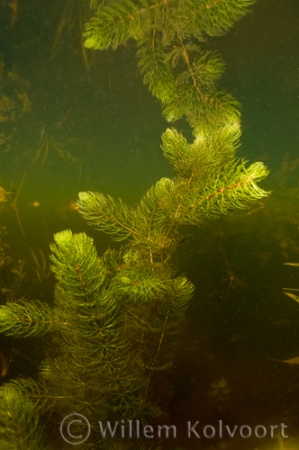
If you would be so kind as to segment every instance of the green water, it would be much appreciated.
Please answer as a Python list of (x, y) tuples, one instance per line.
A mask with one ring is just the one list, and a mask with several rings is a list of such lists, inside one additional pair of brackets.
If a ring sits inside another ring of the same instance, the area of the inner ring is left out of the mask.
[[(250, 210), (204, 224), (199, 229), (187, 228), (185, 240), (173, 256), (178, 267), (195, 285), (196, 290), (182, 329), (173, 368), (156, 381), (163, 411), (161, 422), (177, 425), (178, 439), (163, 441), (162, 448), (250, 450), (295, 449), (299, 423), (299, 366), (278, 362), (299, 356), (299, 304), (282, 294), (283, 287), (299, 288), (299, 269), (282, 264), (299, 261), (299, 184), (298, 126), (299, 114), (299, 3), (295, 0), (258, 0), (250, 12), (228, 35), (212, 40), (210, 45), (220, 51), (226, 63), (222, 85), (241, 102), (243, 137), (239, 154), (251, 161), (262, 160), (272, 171), (262, 187), (272, 191), (271, 197), (255, 204)], [(8, 1), (0, 0), (0, 52), (6, 71), (18, 73), (28, 84), (26, 90), (32, 111), (18, 110), (14, 122), (0, 122), (0, 130), (9, 136), (9, 140), (0, 145), (0, 185), (9, 193), (6, 201), (0, 203), (1, 225), (8, 232), (3, 238), (3, 255), (10, 258), (9, 269), (1, 271), (2, 304), (7, 300), (7, 288), (16, 296), (52, 301), (55, 282), (49, 266), (49, 247), (54, 233), (69, 228), (74, 232), (83, 231), (94, 237), (100, 254), (109, 246), (116, 247), (107, 237), (89, 228), (73, 207), (79, 191), (91, 190), (120, 197), (133, 206), (151, 185), (163, 176), (171, 177), (171, 171), (160, 151), (161, 135), (169, 125), (162, 117), (159, 102), (150, 95), (136, 68), (134, 44), (130, 44), (116, 51), (82, 53), (79, 15), (88, 12), (88, 6), (79, 8), (79, 2), (17, 1), (16, 17)], [(202, 424), (216, 425), (220, 420), (229, 425), (268, 426), (284, 422), (288, 427), (289, 440), (245, 438), (186, 439), (185, 422), (197, 420)], [(44, 356), (40, 340), (20, 341), (1, 337), (3, 383), (17, 376), (33, 376)], [(174, 125), (191, 140), (191, 131), (183, 120)], [(19, 261), (23, 262), (23, 278), (19, 284), (15, 271)]]

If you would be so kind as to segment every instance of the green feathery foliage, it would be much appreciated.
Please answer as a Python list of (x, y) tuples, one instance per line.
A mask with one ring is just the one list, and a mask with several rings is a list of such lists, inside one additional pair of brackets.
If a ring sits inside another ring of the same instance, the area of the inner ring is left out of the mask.
[[(99, 432), (98, 421), (108, 422), (139, 420), (143, 425), (159, 414), (153, 384), (156, 374), (171, 366), (181, 320), (193, 294), (193, 285), (172, 266), (170, 249), (182, 242), (183, 225), (199, 225), (205, 220), (243, 208), (268, 194), (257, 185), (269, 173), (261, 162), (246, 166), (246, 161), (235, 158), (240, 136), (238, 103), (227, 94), (217, 89), (216, 83), (223, 70), (223, 63), (216, 53), (203, 50), (203, 44), (209, 36), (221, 35), (245, 14), (251, 0), (210, 1), (206, 0), (131, 1), (91, 0), (95, 15), (86, 27), (85, 46), (92, 48), (116, 48), (130, 39), (137, 40), (140, 71), (153, 94), (162, 101), (165, 116), (171, 121), (185, 116), (193, 128), (195, 139), (191, 144), (176, 129), (167, 129), (162, 137), (162, 151), (173, 168), (173, 178), (162, 178), (149, 188), (136, 207), (127, 206), (122, 200), (92, 192), (79, 193), (79, 212), (92, 226), (124, 244), (119, 251), (109, 249), (99, 258), (92, 239), (83, 233), (75, 234), (68, 230), (55, 235), (51, 250), (52, 269), (57, 280), (53, 307), (27, 300), (0, 307), (0, 332), (19, 337), (47, 335), (47, 356), (41, 365), (37, 379), (20, 379), (10, 382), (0, 390), (3, 408), (0, 414), (0, 431), (4, 430), (0, 440), (4, 448), (33, 450), (47, 447), (43, 443), (43, 428), (39, 423), (45, 418), (58, 428), (63, 418), (75, 411), (87, 418), (91, 426), (91, 434), (88, 441), (79, 445), (80, 449), (145, 449), (150, 447), (145, 442), (103, 438)], [(83, 425), (75, 421), (72, 425), (72, 433), (79, 436)]]
[(45, 334), (53, 330), (59, 326), (56, 322), (53, 313), (46, 303), (35, 301), (23, 301), (19, 303), (9, 303), (0, 307), (0, 314), (1, 332), (4, 332), (6, 335), (11, 336), (25, 337)]
[(32, 402), (22, 394), (22, 391), (12, 382), (0, 388), (0, 399), (1, 403), (0, 416), (0, 448), (7, 450), (50, 450), (49, 438), (46, 435), (43, 426), (41, 425), (39, 416)]
[(200, 130), (213, 127), (218, 128), (224, 124), (236, 122), (239, 118), (238, 102), (225, 92), (219, 90), (216, 84), (223, 71), (224, 65), (220, 56), (216, 53), (203, 49), (208, 37), (219, 36), (223, 34), (245, 15), (254, 0), (230, 0), (222, 1), (200, 0), (161, 0), (125, 0), (118, 2), (106, 0), (99, 2), (93, 0), (90, 6), (96, 10), (94, 16), (86, 26), (84, 35), (86, 48), (104, 50), (110, 48), (115, 49), (129, 40), (136, 40), (138, 48), (137, 52), (138, 66), (145, 82), (154, 96), (162, 102), (164, 115), (169, 122), (185, 116), (196, 134)]
[[(166, 159), (172, 164), (174, 171), (174, 179), (163, 178), (150, 188), (135, 209), (127, 207), (123, 204), (101, 194), (84, 192), (79, 194), (79, 211), (88, 222), (97, 229), (109, 233), (114, 240), (130, 240), (130, 245), (137, 249), (144, 257), (147, 262), (157, 256), (160, 262), (164, 262), (166, 250), (179, 244), (182, 238), (178, 231), (179, 225), (193, 225), (198, 226), (204, 219), (217, 217), (221, 214), (226, 214), (235, 209), (244, 209), (252, 202), (263, 197), (268, 194), (256, 184), (267, 175), (268, 171), (262, 163), (254, 163), (246, 168), (246, 161), (236, 159), (235, 153), (239, 144), (240, 130), (238, 126), (229, 124), (211, 135), (198, 136), (193, 143), (189, 144), (182, 134), (172, 129), (167, 129), (162, 138), (163, 142), (162, 147)], [(156, 276), (151, 271), (151, 280)], [(149, 265), (149, 271), (153, 270)]]

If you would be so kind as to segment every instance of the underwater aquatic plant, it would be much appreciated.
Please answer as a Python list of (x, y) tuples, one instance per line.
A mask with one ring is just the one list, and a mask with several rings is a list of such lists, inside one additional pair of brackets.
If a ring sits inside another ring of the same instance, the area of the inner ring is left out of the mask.
[(86, 47), (93, 50), (115, 49), (133, 39), (137, 42), (138, 67), (152, 94), (161, 101), (164, 115), (168, 121), (174, 121), (184, 116), (190, 124), (195, 134), (206, 129), (210, 131), (212, 127), (218, 128), (226, 124), (238, 121), (240, 116), (238, 103), (231, 95), (218, 88), (217, 83), (224, 69), (224, 64), (218, 53), (204, 48), (208, 37), (222, 35), (246, 14), (249, 6), (253, 4), (254, 0), (230, 0), (217, 2), (208, 0), (190, 1), (165, 0), (154, 2), (147, 0), (125, 0), (117, 2), (91, 0), (91, 5), (95, 10), (94, 15), (86, 25), (84, 35)]
[[(68, 145), (73, 142), (73, 139), (69, 139), (65, 138), (60, 139), (55, 137), (55, 127), (53, 135), (46, 131), (46, 127), (43, 126), (39, 136), (39, 146), (35, 153), (35, 155), (32, 160), (32, 164), (39, 162), (41, 166), (45, 163), (49, 155), (50, 151), (56, 152), (57, 156), (66, 162), (76, 162), (77, 160), (67, 148)], [(57, 127), (56, 128), (56, 135), (57, 133)]]
[[(0, 437), (1, 446), (9, 446), (9, 435), (13, 433), (14, 449), (21, 448), (24, 442), (32, 450), (45, 448), (45, 430), (41, 424), (48, 418), (47, 428), (58, 426), (73, 413), (86, 417), (90, 425), (87, 442), (78, 440), (82, 434), (82, 423), (79, 419), (69, 422), (75, 442), (81, 448), (145, 448), (146, 442), (125, 440), (118, 436), (112, 441), (99, 434), (98, 421), (122, 421), (127, 430), (131, 420), (138, 420), (144, 425), (159, 414), (153, 381), (156, 374), (171, 366), (181, 320), (192, 296), (193, 286), (184, 276), (178, 275), (171, 263), (171, 249), (182, 242), (183, 225), (200, 225), (204, 220), (217, 217), (237, 208), (246, 208), (248, 204), (268, 194), (256, 184), (269, 173), (262, 163), (247, 165), (235, 155), (241, 135), (236, 104), (227, 94), (218, 93), (213, 83), (219, 63), (215, 57), (205, 54), (190, 64), (186, 44), (192, 34), (198, 39), (207, 32), (205, 24), (210, 24), (209, 34), (219, 34), (243, 14), (250, 1), (242, 0), (211, 4), (211, 12), (204, 2), (199, 9), (194, 3), (160, 2), (156, 8), (149, 2), (125, 2), (120, 3), (100, 2), (95, 18), (87, 28), (87, 46), (97, 48), (115, 47), (130, 37), (136, 37), (146, 55), (139, 55), (143, 73), (153, 92), (163, 102), (165, 115), (170, 119), (186, 116), (194, 129), (195, 139), (191, 144), (176, 129), (167, 129), (162, 138), (162, 149), (174, 172), (173, 178), (162, 178), (147, 191), (135, 208), (102, 193), (84, 192), (79, 194), (78, 210), (88, 223), (118, 242), (126, 241), (119, 251), (108, 249), (100, 258), (91, 239), (85, 233), (75, 234), (68, 230), (55, 235), (51, 258), (57, 283), (53, 308), (42, 302), (24, 300), (16, 304), (8, 304), (0, 308), (0, 330), (8, 335), (21, 337), (49, 335), (47, 357), (42, 364), (37, 380), (23, 378), (12, 381), (0, 389), (0, 396), (5, 409), (0, 412), (0, 428), (9, 430)], [(187, 66), (187, 72), (174, 76), (170, 68), (182, 57)], [(62, 436), (57, 436), (48, 444), (50, 448), (63, 447)], [(170, 56), (170, 43), (173, 51), (179, 42), (178, 54)], [(158, 62), (157, 71), (150, 68), (149, 60)], [(151, 53), (153, 47), (150, 43), (154, 42), (160, 53)], [(113, 29), (117, 19), (122, 27)], [(204, 74), (198, 75), (204, 66)], [(164, 75), (157, 79), (159, 71)], [(103, 38), (106, 44), (99, 45)]]
[[(238, 167), (232, 153), (240, 131), (230, 128), (223, 130), (226, 148), (231, 147), (230, 165), (225, 151), (225, 171), (218, 151), (216, 163), (214, 149), (219, 147), (223, 141), (223, 134), (218, 134), (218, 145), (206, 152), (207, 143), (199, 142), (189, 145), (179, 133), (169, 129), (163, 136), (163, 148), (169, 160), (174, 161), (175, 175), (173, 180), (163, 178), (147, 192), (135, 209), (104, 195), (95, 193), (81, 193), (79, 197), (79, 211), (87, 221), (116, 240), (128, 240), (127, 245), (118, 252), (109, 249), (100, 259), (90, 238), (83, 234), (74, 235), (69, 231), (58, 233), (52, 246), (53, 270), (58, 281), (53, 309), (42, 303), (25, 301), (4, 306), (0, 310), (0, 329), (8, 335), (23, 336), (49, 334), (56, 345), (50, 344), (49, 350), (56, 349), (43, 364), (37, 381), (22, 379), (12, 382), (18, 394), (31, 399), (42, 414), (54, 414), (57, 422), (72, 411), (78, 411), (89, 419), (94, 430), (100, 413), (102, 420), (131, 419), (146, 421), (158, 414), (158, 409), (154, 406), (151, 385), (153, 375), (171, 365), (176, 336), (182, 316), (192, 296), (193, 286), (185, 277), (177, 276), (171, 265), (169, 250), (182, 240), (178, 228), (182, 224), (197, 224), (207, 217), (214, 217), (233, 208), (244, 208), (247, 203), (266, 194), (254, 183), (268, 173), (261, 164), (254, 164), (247, 169), (242, 163)], [(215, 162), (213, 172), (206, 170), (211, 160)], [(93, 449), (99, 444), (98, 437), (94, 432)], [(9, 388), (3, 388), (4, 402)]]

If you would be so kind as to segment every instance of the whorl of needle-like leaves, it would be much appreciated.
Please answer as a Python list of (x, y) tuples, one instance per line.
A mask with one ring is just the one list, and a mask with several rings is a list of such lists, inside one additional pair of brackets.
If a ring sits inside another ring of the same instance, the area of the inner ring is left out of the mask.
[(228, 122), (234, 122), (239, 119), (238, 103), (228, 94), (217, 89), (215, 84), (223, 71), (223, 62), (217, 54), (203, 49), (202, 44), (208, 36), (219, 36), (232, 27), (235, 22), (245, 15), (253, 0), (234, 0), (220, 1), (198, 0), (181, 1), (125, 0), (118, 2), (105, 1), (98, 3), (93, 0), (92, 5), (96, 10), (94, 17), (87, 23), (84, 35), (86, 47), (103, 50), (110, 47), (114, 49), (132, 39), (138, 42), (137, 58), (140, 71), (153, 94), (162, 101), (164, 116), (170, 121), (176, 120), (184, 115), (195, 130), (209, 126), (219, 127)]
[(152, 301), (153, 302), (158, 298), (163, 299), (171, 290), (173, 282), (168, 271), (160, 265), (157, 267), (149, 265), (143, 267), (139, 264), (137, 265), (133, 265), (120, 271), (114, 278), (112, 284), (112, 288), (116, 293), (124, 298), (128, 302), (138, 302), (143, 303)]
[[(123, 308), (125, 313), (128, 332), (136, 342), (135, 359), (138, 365), (148, 372), (149, 379), (154, 372), (164, 370), (172, 365), (173, 358), (173, 354), (176, 344), (176, 338), (181, 320), (193, 294), (194, 286), (184, 277), (176, 277), (167, 280), (165, 288), (163, 292), (153, 294), (151, 299), (146, 302), (140, 302), (134, 300), (129, 302), (127, 298)], [(142, 341), (140, 344), (140, 336), (142, 336)]]
[[(262, 163), (255, 163), (246, 168), (246, 161), (235, 159), (235, 152), (239, 145), (240, 131), (239, 123), (235, 122), (218, 129), (211, 133), (201, 133), (197, 135), (193, 143), (189, 144), (182, 134), (173, 129), (167, 129), (162, 138), (162, 149), (167, 160), (172, 164), (174, 171), (174, 179), (162, 178), (145, 193), (136, 209), (128, 207), (123, 203), (96, 193), (79, 193), (79, 211), (86, 220), (96, 228), (109, 234), (116, 240), (130, 238), (130, 244), (146, 257), (155, 261), (158, 255), (164, 260), (166, 250), (180, 243), (182, 237), (178, 232), (179, 225), (199, 225), (204, 219), (217, 217), (221, 214), (226, 214), (234, 209), (242, 209), (247, 207), (249, 203), (265, 196), (269, 193), (258, 187), (257, 183), (268, 175), (268, 171)], [(125, 288), (126, 276), (122, 276), (121, 286)], [(155, 276), (151, 274), (150, 278)]]
[(59, 322), (53, 311), (49, 307), (47, 304), (37, 301), (33, 302), (31, 301), (24, 301), (17, 303), (9, 303), (0, 307), (0, 331), (11, 336), (24, 336), (22, 337), (41, 335), (54, 331), (56, 331), (61, 327), (63, 327), (63, 323)]
[(4, 450), (24, 450), (28, 449), (33, 450), (48, 450), (55, 448), (49, 445), (49, 437), (46, 437), (45, 431), (40, 422), (39, 416), (33, 404), (13, 382), (0, 387), (0, 400), (1, 404), (0, 415), (0, 448)]
[(264, 190), (258, 187), (257, 183), (268, 175), (268, 169), (261, 163), (255, 163), (247, 168), (244, 161), (234, 158), (234, 152), (238, 142), (239, 130), (234, 126), (224, 128), (211, 136), (198, 136), (193, 144), (188, 144), (185, 138), (175, 130), (168, 129), (164, 134), (162, 148), (167, 159), (173, 164), (175, 172), (175, 181), (171, 189), (165, 193), (164, 210), (172, 223), (191, 225), (198, 225), (202, 219), (216, 217), (221, 214), (225, 214), (234, 209), (245, 209), (249, 203), (268, 195)]
[(134, 233), (135, 224), (134, 219), (133, 210), (123, 203), (121, 199), (115, 200), (110, 196), (104, 196), (103, 194), (90, 192), (81, 192), (79, 195), (79, 199), (78, 204), (84, 218), (97, 229), (113, 236), (114, 241), (121, 241), (126, 239)]
[[(157, 409), (144, 399), (145, 377), (140, 376), (140, 368), (134, 363), (130, 352), (132, 345), (124, 331), (124, 315), (120, 312), (118, 301), (124, 297), (109, 286), (111, 279), (106, 279), (106, 274), (109, 269), (97, 255), (91, 239), (82, 233), (73, 235), (69, 230), (55, 235), (55, 242), (52, 246), (53, 270), (58, 280), (53, 311), (39, 302), (33, 303), (25, 302), (21, 305), (10, 305), (0, 308), (0, 312), (7, 314), (6, 323), (12, 325), (3, 330), (10, 334), (19, 335), (42, 334), (44, 328), (31, 325), (24, 328), (23, 324), (20, 332), (15, 323), (20, 327), (16, 310), (21, 317), (26, 315), (20, 311), (21, 306), (27, 312), (31, 307), (33, 317), (44, 317), (47, 310), (49, 318), (53, 315), (58, 326), (52, 327), (54, 347), (53, 356), (42, 363), (40, 374), (40, 383), (20, 381), (20, 385), (27, 395), (44, 399), (38, 406), (42, 412), (55, 411), (58, 418), (62, 418), (71, 411), (78, 410), (95, 424), (100, 410), (102, 420), (108, 420), (117, 417), (142, 419), (157, 414)], [(117, 265), (113, 253), (105, 260), (113, 266)], [(40, 394), (39, 383), (43, 392)]]
[(92, 6), (97, 7), (95, 15), (86, 26), (86, 30), (84, 35), (86, 39), (85, 44), (88, 48), (106, 49), (110, 47), (115, 48), (124, 43), (130, 38), (137, 39), (141, 36), (146, 36), (150, 29), (157, 29), (164, 33), (163, 39), (167, 42), (176, 35), (187, 37), (195, 36), (202, 41), (206, 35), (212, 36), (221, 35), (234, 25), (234, 23), (246, 14), (249, 6), (253, 4), (255, 0), (229, 0), (225, 1), (195, 0), (184, 1), (171, 0), (167, 1), (163, 0), (158, 1), (148, 0), (124, 0), (120, 3), (106, 0), (97, 3), (92, 0)]
[[(53, 269), (59, 281), (55, 301), (55, 308), (60, 318), (66, 320), (67, 326), (60, 330), (59, 351), (56, 358), (43, 362), (41, 375), (47, 382), (49, 395), (48, 404), (66, 413), (70, 406), (95, 419), (95, 421), (100, 407), (102, 417), (108, 419), (118, 414), (124, 417), (142, 417), (156, 415), (157, 411), (150, 403), (141, 400), (144, 390), (145, 379), (138, 376), (140, 369), (132, 370), (131, 344), (124, 330), (123, 318), (118, 303), (124, 298), (110, 286), (116, 273), (121, 258), (111, 251), (103, 260), (98, 257), (91, 239), (83, 234), (73, 235), (69, 230), (55, 235), (55, 244), (51, 247), (55, 255), (51, 258), (54, 263)], [(60, 375), (62, 370), (64, 374), (63, 381)]]
[(58, 233), (54, 236), (55, 244), (50, 245), (53, 253), (50, 257), (53, 263), (52, 269), (59, 283), (57, 287), (61, 294), (59, 298), (62, 300), (65, 296), (72, 299), (72, 307), (76, 306), (81, 308), (83, 315), (83, 308), (86, 308), (86, 314), (90, 314), (90, 307), (100, 303), (102, 298), (102, 288), (106, 278), (106, 268), (102, 263), (96, 252), (92, 239), (87, 236), (83, 233), (73, 235), (71, 231), (68, 230)]

